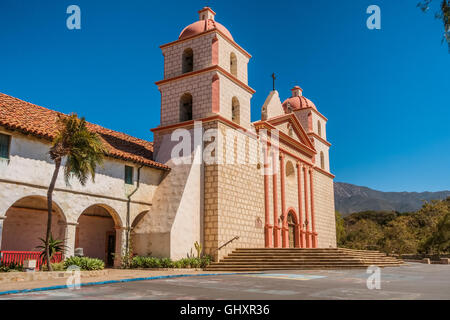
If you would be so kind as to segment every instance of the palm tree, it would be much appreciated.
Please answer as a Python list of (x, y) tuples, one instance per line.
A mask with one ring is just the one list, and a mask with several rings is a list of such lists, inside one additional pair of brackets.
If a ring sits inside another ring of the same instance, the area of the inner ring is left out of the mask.
[(93, 181), (95, 180), (95, 172), (97, 165), (102, 164), (104, 155), (106, 150), (99, 136), (95, 133), (88, 130), (85, 119), (79, 118), (75, 113), (68, 116), (59, 116), (58, 123), (59, 128), (56, 136), (49, 151), (50, 157), (55, 163), (55, 167), (47, 195), (48, 213), (48, 217), (45, 244), (45, 254), (49, 271), (52, 271), (50, 260), (51, 257), (49, 247), (49, 242), (51, 235), (52, 213), (52, 196), (63, 158), (67, 158), (64, 173), (65, 182), (68, 186), (71, 177), (76, 177), (83, 187), (85, 185), (90, 175)]

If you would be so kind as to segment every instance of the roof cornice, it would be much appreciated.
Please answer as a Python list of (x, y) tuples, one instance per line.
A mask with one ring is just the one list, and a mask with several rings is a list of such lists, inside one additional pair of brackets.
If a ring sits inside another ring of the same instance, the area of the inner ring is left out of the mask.
[(233, 75), (223, 68), (218, 65), (214, 65), (209, 67), (199, 70), (184, 74), (174, 77), (156, 82), (155, 83), (157, 86), (164, 85), (164, 84), (176, 81), (195, 76), (200, 74), (209, 72), (214, 71), (218, 71), (236, 84), (240, 86), (248, 92), (252, 94), (254, 94), (256, 91), (238, 79)]
[(198, 34), (183, 39), (179, 39), (162, 45), (159, 47), (162, 49), (181, 43), (206, 35), (212, 33), (217, 33), (220, 35), (238, 50), (243, 54), (249, 58), (249, 59), (252, 58), (251, 54), (249, 53), (239, 45), (237, 43), (222, 32), (216, 28), (211, 29)]

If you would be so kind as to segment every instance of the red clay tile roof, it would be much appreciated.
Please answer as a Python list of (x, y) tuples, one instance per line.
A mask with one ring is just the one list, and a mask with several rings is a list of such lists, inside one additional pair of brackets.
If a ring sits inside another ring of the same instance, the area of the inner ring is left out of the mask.
[[(62, 113), (29, 103), (13, 97), (0, 93), (0, 125), (10, 130), (14, 130), (18, 131), (51, 141), (55, 137), (57, 130), (56, 119)], [(169, 166), (153, 161), (153, 143), (148, 141), (136, 138), (123, 133), (111, 130), (92, 123), (87, 123), (89, 129), (99, 134), (104, 142), (108, 152), (108, 156), (116, 158), (130, 161), (147, 166), (167, 170), (169, 170)]]

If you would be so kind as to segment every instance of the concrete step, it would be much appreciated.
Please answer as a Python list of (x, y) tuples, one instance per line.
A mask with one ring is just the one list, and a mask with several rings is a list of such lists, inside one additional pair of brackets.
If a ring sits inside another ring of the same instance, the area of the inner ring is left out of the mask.
[(232, 253), (227, 256), (231, 258), (234, 257), (238, 258), (239, 257), (283, 257), (288, 258), (292, 257), (292, 258), (296, 257), (315, 258), (334, 258), (334, 257), (338, 258), (346, 256), (357, 257), (363, 257), (384, 258), (389, 256), (383, 255), (361, 255), (339, 254), (332, 254), (328, 255), (324, 254), (287, 254), (283, 253), (279, 254), (269, 254), (253, 253), (255, 254), (249, 253)]
[(286, 265), (293, 264), (329, 264), (356, 263), (376, 264), (381, 263), (381, 264), (386, 263), (393, 263), (398, 264), (398, 261), (390, 260), (367, 260), (349, 259), (347, 260), (315, 260), (311, 261), (303, 260), (294, 260), (290, 261), (282, 260), (261, 260), (257, 261), (253, 260), (223, 260), (217, 263), (220, 264), (278, 264), (282, 265), (282, 264)]
[(311, 265), (320, 266), (322, 265), (335, 266), (351, 264), (366, 264), (370, 265), (385, 264), (399, 264), (398, 262), (392, 261), (337, 261), (329, 262), (325, 261), (321, 262), (308, 262), (302, 263), (297, 261), (295, 262), (283, 262), (279, 261), (273, 262), (268, 262), (264, 261), (257, 264), (253, 261), (231, 261), (227, 262), (222, 262), (211, 264), (211, 266), (223, 266), (246, 265), (269, 266), (294, 266)]
[[(333, 269), (331, 270), (348, 269), (366, 269), (373, 265), (369, 264), (359, 264), (355, 265), (346, 265), (332, 266), (328, 265), (322, 266), (313, 265), (291, 266), (280, 267), (270, 266), (257, 266), (259, 267), (251, 266), (252, 267), (244, 266), (233, 266), (225, 267), (223, 266), (209, 267), (204, 270), (209, 271), (226, 271), (230, 272), (231, 271), (235, 272), (254, 271), (265, 271), (288, 270), (326, 270)], [(402, 265), (376, 265), (381, 268), (392, 267), (398, 267)]]
[(212, 264), (205, 270), (248, 271), (281, 270), (330, 269), (359, 268), (366, 268), (372, 265), (376, 265), (380, 267), (393, 267), (402, 265), (403, 261), (387, 256), (383, 253), (376, 251), (356, 250), (336, 248), (316, 249), (304, 249), (282, 248), (278, 249), (270, 248), (241, 248), (235, 250), (229, 255), (217, 263)]

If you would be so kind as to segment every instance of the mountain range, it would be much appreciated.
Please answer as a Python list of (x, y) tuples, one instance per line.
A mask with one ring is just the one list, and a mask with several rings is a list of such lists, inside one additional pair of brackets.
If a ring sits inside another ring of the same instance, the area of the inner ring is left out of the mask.
[(422, 207), (423, 201), (440, 200), (450, 197), (450, 191), (430, 192), (424, 192), (420, 193), (414, 192), (384, 192), (371, 189), (367, 187), (353, 185), (348, 183), (334, 182), (335, 205), (336, 210), (345, 215), (357, 212), (373, 210), (374, 211), (386, 211), (409, 212), (416, 211)]

